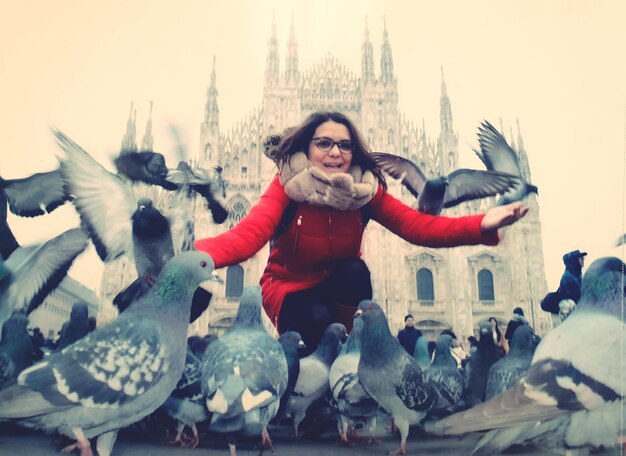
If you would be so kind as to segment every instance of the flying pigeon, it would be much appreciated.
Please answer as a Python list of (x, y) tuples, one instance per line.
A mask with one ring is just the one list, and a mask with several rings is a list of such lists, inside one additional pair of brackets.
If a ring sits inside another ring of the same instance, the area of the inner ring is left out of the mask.
[(386, 316), (379, 305), (370, 300), (363, 300), (357, 307), (364, 324), (361, 340), (361, 355), (358, 367), (358, 375), (364, 390), (384, 409), (392, 415), (401, 437), (400, 448), (393, 452), (394, 455), (406, 453), (406, 441), (409, 431), (409, 425), (419, 423), (436, 401), (436, 394), (430, 385), (425, 381), (423, 373), (416, 360), (404, 350), (397, 339), (390, 332)]
[(6, 180), (0, 177), (0, 191), (6, 199), (13, 214), (24, 217), (32, 217), (41, 215), (51, 212), (58, 207), (71, 199), (65, 188), (65, 180), (61, 166), (53, 171), (34, 174), (26, 178), (14, 179)]
[[(62, 161), (70, 192), (74, 197), (73, 201), (81, 219), (81, 223), (89, 235), (101, 260), (108, 262), (126, 253), (133, 252), (139, 278), (114, 298), (115, 305), (122, 311), (134, 300), (143, 296), (163, 266), (174, 254), (169, 220), (158, 211), (146, 197), (136, 200), (129, 186), (118, 176), (105, 169), (83, 149), (59, 130), (52, 130), (58, 143), (67, 155)], [(194, 299), (192, 315), (193, 321), (208, 307), (211, 294), (199, 286)]]
[(510, 174), (518, 178), (511, 189), (506, 192), (498, 201), (497, 205), (505, 205), (522, 199), (530, 193), (538, 194), (538, 188), (524, 180), (520, 167), (518, 155), (508, 144), (503, 136), (487, 121), (483, 121), (479, 129), (478, 135), (480, 150), (474, 150), (489, 171), (496, 171)]
[(188, 325), (192, 294), (200, 282), (211, 279), (214, 263), (209, 255), (196, 251), (181, 253), (168, 262), (147, 295), (109, 324), (96, 329), (83, 338), (22, 372), (18, 378), (18, 384), (0, 391), (0, 419), (13, 419), (26, 426), (58, 432), (78, 441), (65, 450), (80, 449), (82, 456), (91, 454), (89, 439), (97, 436), (97, 451), (100, 456), (110, 455), (119, 429), (137, 421), (156, 410), (170, 395), (181, 376), (184, 366)]
[(378, 166), (394, 178), (401, 179), (401, 182), (417, 200), (417, 210), (433, 215), (439, 215), (443, 209), (455, 206), (465, 201), (488, 197), (505, 192), (514, 187), (518, 180), (516, 177), (504, 172), (466, 169), (458, 169), (446, 176), (439, 176), (433, 179), (428, 179), (415, 163), (405, 158), (391, 154), (378, 152), (372, 154)]
[(521, 325), (514, 331), (510, 344), (510, 350), (503, 358), (498, 361), (489, 369), (487, 378), (485, 400), (487, 400), (511, 387), (517, 380), (529, 367), (535, 350), (537, 345), (537, 340), (531, 327), (527, 325)]
[(78, 302), (73, 305), (70, 314), (69, 320), (63, 324), (57, 345), (56, 350), (61, 350), (87, 335), (90, 331), (89, 324), (88, 305), (83, 302)]
[(151, 185), (157, 185), (162, 187), (167, 190), (175, 190), (179, 187), (168, 179), (177, 173), (169, 169), (166, 165), (164, 156), (160, 153), (149, 151), (141, 151), (139, 152), (130, 152), (121, 154), (114, 160), (114, 164), (119, 174), (124, 176), (133, 182), (142, 182)]
[[(6, 195), (2, 192), (0, 192), (0, 256), (2, 260), (5, 260), (20, 246), (7, 223), (7, 204)], [(1, 279), (6, 276), (6, 268), (3, 267), (0, 271), (2, 274)]]
[(437, 400), (433, 408), (429, 413), (429, 416), (443, 416), (448, 415), (458, 410), (463, 405), (461, 401), (463, 390), (463, 379), (456, 362), (451, 352), (452, 349), (453, 339), (449, 334), (441, 334), (437, 340), (433, 360), (429, 368), (424, 371), (424, 378), (433, 388), (437, 395)]
[(2, 325), (2, 332), (0, 340), (0, 390), (5, 388), (15, 383), (17, 377), (21, 372), (32, 364), (34, 347), (27, 329), (28, 319), (23, 313), (16, 313)]
[(236, 437), (238, 433), (261, 435), (263, 445), (273, 448), (267, 428), (268, 423), (276, 414), (279, 408), (280, 399), (286, 388), (288, 379), (288, 368), (284, 352), (278, 341), (271, 337), (264, 328), (261, 317), (262, 309), (262, 299), (260, 286), (252, 285), (244, 288), (235, 320), (224, 335), (208, 346), (202, 368), (202, 393), (205, 399), (207, 409), (212, 413), (209, 429), (226, 434), (232, 456), (236, 453)]
[(7, 320), (14, 311), (22, 311), (29, 314), (39, 306), (50, 292), (54, 290), (65, 277), (73, 262), (78, 255), (84, 251), (88, 243), (87, 235), (79, 227), (69, 230), (42, 244), (20, 247), (14, 251), (8, 259), (4, 260), (4, 267), (10, 271), (10, 276), (0, 283), (0, 324)]
[(623, 355), (626, 350), (626, 328), (622, 309), (625, 297), (624, 282), (625, 263), (614, 257), (604, 257), (592, 262), (583, 278), (581, 296), (576, 309), (569, 318), (547, 334), (537, 348), (529, 369), (513, 387), (474, 408), (447, 418), (437, 423), (435, 428), (447, 434), (456, 434), (490, 429), (471, 454), (493, 454), (515, 444), (529, 443), (556, 448), (583, 448), (613, 445), (623, 439), (623, 392), (626, 388), (626, 366)]
[(329, 381), (331, 392), (339, 413), (338, 422), (338, 429), (341, 441), (348, 444), (348, 431), (353, 431), (358, 423), (362, 422), (366, 424), (369, 434), (370, 444), (374, 441), (374, 432), (376, 425), (376, 417), (379, 405), (366, 393), (361, 385), (358, 374), (358, 366), (361, 353), (361, 338), (363, 323), (362, 318), (355, 318), (352, 330), (341, 353), (332, 364), (329, 374)]
[(287, 331), (278, 337), (278, 341), (283, 349), (286, 358), (288, 369), (288, 380), (286, 388), (281, 398), (279, 410), (276, 416), (281, 416), (287, 403), (293, 392), (300, 370), (300, 360), (298, 350), (306, 347), (299, 333), (292, 331)]
[(500, 358), (497, 347), (494, 342), (491, 321), (482, 321), (479, 325), (479, 337), (477, 349), (471, 356), (465, 367), (464, 378), (465, 386), (465, 395), (466, 401), (469, 406), (473, 406), (484, 401), (485, 397), (487, 378), (489, 370)]
[(315, 351), (300, 360), (300, 372), (291, 397), (288, 401), (285, 410), (285, 416), (293, 416), (293, 424), (294, 434), (297, 438), (299, 425), (304, 418), (307, 410), (312, 403), (323, 396), (329, 389), (329, 374), (331, 365), (339, 353), (341, 343), (347, 339), (347, 334), (344, 325), (340, 323), (332, 323), (325, 330)]

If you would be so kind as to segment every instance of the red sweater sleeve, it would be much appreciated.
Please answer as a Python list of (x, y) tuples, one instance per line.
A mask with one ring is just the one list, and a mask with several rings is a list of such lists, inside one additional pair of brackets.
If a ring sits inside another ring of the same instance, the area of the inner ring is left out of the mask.
[(248, 259), (258, 252), (270, 239), (275, 232), (289, 201), (277, 176), (275, 176), (268, 188), (246, 216), (233, 228), (215, 237), (200, 239), (195, 242), (195, 249), (208, 253), (214, 260), (216, 269), (239, 263)]
[(406, 205), (379, 187), (379, 190), (371, 202), (372, 210), (372, 218), (397, 235), (409, 242), (418, 245), (429, 247), (451, 247), (463, 245), (497, 245), (499, 241), (497, 231), (485, 233), (481, 232), (480, 225), (484, 214), (453, 218), (441, 216), (434, 216), (420, 212)]

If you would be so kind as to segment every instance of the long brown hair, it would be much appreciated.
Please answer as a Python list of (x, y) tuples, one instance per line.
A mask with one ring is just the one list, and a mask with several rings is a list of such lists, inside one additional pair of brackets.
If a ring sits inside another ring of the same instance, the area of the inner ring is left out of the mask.
[(349, 118), (340, 112), (316, 112), (311, 114), (299, 125), (288, 130), (277, 145), (274, 151), (276, 159), (280, 162), (288, 161), (293, 154), (297, 152), (303, 152), (307, 153), (309, 145), (318, 126), (328, 121), (332, 121), (344, 125), (348, 130), (350, 135), (351, 141), (354, 145), (351, 164), (360, 166), (363, 171), (369, 170), (373, 173), (384, 189), (387, 189), (386, 180), (381, 170), (377, 165), (357, 128)]

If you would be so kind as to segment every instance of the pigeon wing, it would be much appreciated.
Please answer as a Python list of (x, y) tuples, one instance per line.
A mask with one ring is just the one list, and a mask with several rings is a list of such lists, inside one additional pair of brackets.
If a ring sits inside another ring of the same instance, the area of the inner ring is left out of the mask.
[(31, 217), (42, 215), (52, 211), (72, 198), (67, 193), (65, 187), (65, 181), (61, 168), (50, 172), (38, 173), (26, 178), (5, 181), (5, 185), (4, 189), (9, 205), (11, 212), (18, 216)]
[(510, 147), (503, 136), (488, 122), (488, 121), (484, 121), (479, 128), (478, 137), (480, 147), (480, 151), (475, 151), (488, 170), (504, 172), (516, 176), (521, 176), (517, 155), (514, 150)]
[(433, 388), (428, 385), (424, 379), (423, 373), (417, 364), (408, 354), (402, 353), (402, 361), (400, 371), (400, 375), (391, 378), (397, 396), (407, 408), (420, 412), (424, 412), (430, 409), (436, 398)]
[(69, 191), (74, 198), (74, 204), (81, 218), (81, 222), (89, 234), (95, 246), (99, 257), (104, 261), (110, 261), (132, 249), (132, 227), (131, 218), (136, 208), (135, 198), (130, 188), (117, 176), (108, 171), (97, 162), (83, 149), (59, 130), (53, 130), (59, 145), (65, 152), (67, 157), (63, 160)]
[(419, 168), (411, 161), (402, 157), (385, 153), (371, 153), (379, 167), (395, 179), (400, 179), (402, 184), (408, 189), (413, 196), (417, 198), (422, 191), (427, 182), (427, 178)]
[(517, 177), (504, 173), (492, 171), (464, 169), (459, 169), (451, 173), (448, 177), (448, 186), (444, 198), (444, 207), (449, 208), (466, 201), (493, 196), (497, 194), (503, 193), (514, 186), (519, 180)]
[(113, 323), (89, 334), (60, 352), (54, 353), (41, 362), (22, 372), (18, 379), (18, 384), (38, 392), (49, 402), (63, 406), (70, 404), (79, 405), (89, 408), (118, 408), (132, 401), (156, 386), (169, 369), (167, 350), (160, 340), (160, 331), (153, 322), (143, 319), (124, 319), (120, 318)]
[(22, 310), (29, 313), (36, 309), (50, 292), (55, 289), (65, 277), (74, 260), (86, 248), (88, 241), (87, 236), (81, 228), (74, 228), (65, 232), (37, 247), (20, 248), (13, 253), (5, 263), (8, 268), (13, 272), (12, 282), (6, 291), (6, 296), (1, 299), (5, 300), (17, 310)]

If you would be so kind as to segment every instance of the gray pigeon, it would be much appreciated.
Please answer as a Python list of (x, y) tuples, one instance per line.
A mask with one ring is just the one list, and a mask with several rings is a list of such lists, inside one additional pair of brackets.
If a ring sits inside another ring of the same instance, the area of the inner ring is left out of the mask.
[(485, 400), (489, 399), (511, 387), (517, 380), (529, 367), (535, 350), (537, 346), (537, 339), (532, 328), (527, 325), (521, 325), (514, 331), (510, 344), (510, 351), (501, 359), (494, 364), (489, 370), (487, 378)]
[(278, 341), (283, 349), (286, 358), (288, 369), (288, 380), (286, 389), (281, 398), (279, 410), (276, 416), (281, 416), (287, 403), (293, 392), (300, 370), (300, 358), (298, 352), (298, 350), (306, 347), (299, 333), (294, 331), (287, 331), (278, 337)]
[(505, 205), (522, 199), (530, 193), (538, 194), (538, 188), (535, 186), (525, 181), (521, 171), (517, 154), (508, 144), (503, 136), (487, 121), (484, 121), (479, 128), (478, 137), (481, 151), (475, 150), (475, 152), (484, 164), (488, 170), (506, 173), (514, 176), (518, 178), (514, 186), (501, 197), (498, 201), (498, 205)]
[(518, 182), (518, 178), (504, 172), (466, 169), (458, 169), (445, 176), (440, 176), (433, 179), (428, 179), (415, 163), (405, 158), (387, 153), (372, 153), (377, 165), (391, 176), (397, 179), (401, 179), (401, 182), (417, 200), (417, 210), (433, 215), (439, 215), (443, 209), (455, 206), (465, 201), (488, 197), (503, 193), (510, 189)]
[(479, 337), (477, 349), (471, 356), (465, 367), (465, 377), (464, 381), (465, 385), (465, 393), (466, 403), (471, 407), (485, 400), (485, 395), (488, 371), (500, 358), (497, 347), (494, 342), (491, 322), (487, 320), (479, 323)]
[(65, 179), (62, 171), (62, 167), (53, 171), (34, 174), (26, 178), (6, 180), (0, 177), (0, 189), (7, 201), (10, 209), (13, 214), (24, 217), (32, 217), (42, 215), (50, 212), (71, 199), (65, 188)]
[(65, 277), (73, 262), (78, 255), (84, 251), (88, 243), (87, 235), (79, 228), (73, 228), (40, 245), (34, 245), (17, 248), (3, 264), (11, 275), (0, 283), (0, 324), (7, 320), (14, 311), (21, 311), (29, 314), (39, 306), (50, 292), (54, 290)]
[(400, 448), (393, 452), (394, 455), (406, 453), (406, 441), (409, 431), (409, 425), (420, 423), (435, 402), (436, 394), (430, 385), (425, 381), (423, 373), (416, 360), (404, 350), (397, 338), (391, 334), (386, 316), (379, 305), (369, 300), (364, 300), (359, 304), (357, 313), (361, 314), (364, 324), (361, 342), (361, 355), (358, 367), (359, 378), (364, 389), (380, 406), (392, 415), (401, 437)]
[(0, 192), (0, 256), (2, 260), (5, 260), (20, 246), (7, 223), (7, 199), (4, 192)]
[(281, 345), (267, 333), (262, 322), (262, 299), (260, 286), (252, 285), (244, 288), (235, 320), (224, 335), (210, 345), (207, 350), (202, 368), (202, 391), (208, 410), (213, 413), (209, 429), (226, 434), (232, 456), (236, 451), (236, 437), (238, 433), (261, 435), (262, 445), (271, 447), (271, 441), (267, 428), (268, 423), (276, 414), (279, 408), (280, 399), (286, 388), (288, 379), (287, 362)]
[(151, 151), (142, 151), (138, 152), (129, 152), (120, 154), (113, 162), (119, 174), (123, 175), (133, 182), (143, 182), (150, 185), (157, 185), (169, 190), (175, 190), (178, 186), (168, 180), (175, 172), (167, 168), (164, 156), (159, 153)]
[(622, 309), (625, 297), (624, 282), (625, 263), (614, 257), (604, 257), (593, 262), (583, 277), (581, 295), (577, 307), (568, 319), (547, 334), (537, 348), (530, 367), (515, 386), (472, 409), (449, 417), (439, 422), (434, 429), (450, 435), (490, 429), (471, 454), (493, 454), (516, 444), (528, 443), (560, 449), (611, 446), (620, 441), (624, 435), (623, 422), (623, 393), (626, 389), (626, 366), (623, 355), (626, 350), (626, 328)]
[(87, 335), (90, 331), (88, 309), (88, 305), (83, 302), (78, 302), (73, 305), (70, 314), (69, 320), (63, 324), (57, 345), (56, 350), (61, 350)]
[(433, 360), (429, 368), (424, 371), (424, 378), (433, 388), (437, 394), (437, 400), (433, 408), (429, 413), (429, 416), (446, 416), (458, 410), (463, 405), (461, 399), (463, 392), (463, 379), (456, 362), (451, 352), (453, 343), (453, 338), (448, 334), (441, 334), (437, 340)]
[(369, 396), (364, 390), (358, 377), (358, 366), (361, 354), (361, 340), (363, 325), (363, 319), (359, 317), (354, 319), (353, 326), (343, 350), (333, 363), (329, 373), (329, 381), (331, 392), (339, 413), (338, 422), (338, 429), (341, 441), (348, 444), (348, 431), (354, 431), (358, 423), (364, 423), (369, 431), (369, 443), (374, 442), (374, 432), (376, 425), (376, 416), (379, 408), (378, 403)]
[(170, 395), (181, 376), (184, 366), (188, 325), (192, 294), (200, 282), (211, 279), (214, 263), (209, 255), (199, 252), (186, 252), (178, 255), (167, 263), (149, 294), (107, 325), (98, 328), (72, 345), (52, 354), (20, 374), (17, 385), (0, 391), (0, 419), (13, 419), (26, 426), (58, 432), (78, 441), (65, 450), (80, 449), (83, 456), (91, 453), (89, 438), (98, 436), (97, 449), (100, 456), (110, 455), (119, 429), (137, 421), (156, 410)]
[[(67, 156), (62, 162), (70, 193), (74, 196), (73, 202), (80, 216), (82, 225), (89, 235), (101, 260), (107, 263), (124, 254), (134, 253), (138, 277), (131, 285), (114, 298), (114, 302), (121, 312), (135, 300), (143, 296), (163, 266), (174, 254), (169, 221), (152, 205), (152, 201), (146, 198), (136, 200), (129, 186), (118, 176), (108, 171), (77, 144), (59, 130), (53, 129), (57, 142)], [(192, 322), (209, 306), (210, 293), (199, 287), (192, 308)]]
[(19, 374), (33, 363), (33, 354), (34, 348), (27, 327), (28, 319), (23, 313), (16, 313), (2, 325), (2, 333), (0, 341), (0, 390), (14, 384)]
[(305, 417), (307, 410), (312, 403), (323, 396), (329, 389), (329, 374), (331, 365), (339, 353), (341, 343), (347, 339), (347, 333), (344, 325), (340, 323), (332, 323), (325, 330), (315, 351), (300, 360), (300, 372), (291, 397), (285, 408), (285, 416), (293, 416), (293, 424), (294, 434), (297, 438), (299, 425)]

